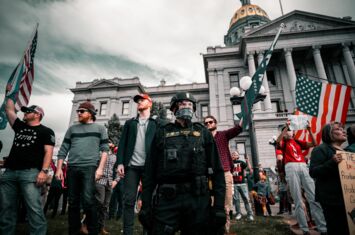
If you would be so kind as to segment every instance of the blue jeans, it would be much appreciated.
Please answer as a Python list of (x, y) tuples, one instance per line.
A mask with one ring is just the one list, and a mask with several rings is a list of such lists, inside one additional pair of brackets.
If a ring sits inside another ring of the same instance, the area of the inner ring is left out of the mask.
[(36, 180), (39, 170), (37, 169), (15, 170), (6, 169), (3, 175), (0, 176), (0, 234), (10, 235), (15, 234), (16, 226), (17, 212), (18, 198), (21, 192), (26, 205), (30, 228), (30, 234), (37, 235), (46, 234), (47, 230), (47, 223), (43, 212), (41, 200), (41, 188), (36, 186)]
[(123, 208), (123, 180), (120, 180), (114, 189), (113, 189), (109, 206), (109, 218), (115, 218), (116, 216), (117, 221), (120, 217), (121, 219)]
[(243, 184), (234, 184), (234, 191), (233, 200), (237, 214), (241, 214), (240, 201), (240, 196), (241, 196), (245, 206), (246, 211), (248, 216), (253, 216), (253, 212), (250, 205), (249, 198), (249, 194), (248, 187), (246, 183), (241, 183)]
[(95, 175), (96, 167), (92, 166), (88, 167), (83, 167), (69, 166), (67, 171), (68, 191), (68, 197), (69, 205), (68, 214), (69, 234), (77, 234), (79, 231), (81, 226), (80, 209), (81, 204), (86, 215), (86, 221), (89, 234), (98, 234), (98, 225), (96, 204), (95, 197)]

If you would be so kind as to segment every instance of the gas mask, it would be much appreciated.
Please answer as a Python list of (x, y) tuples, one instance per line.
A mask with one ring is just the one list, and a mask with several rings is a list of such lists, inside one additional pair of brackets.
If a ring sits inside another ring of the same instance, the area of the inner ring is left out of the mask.
[(193, 110), (192, 110), (189, 108), (184, 108), (177, 110), (175, 114), (176, 118), (178, 119), (191, 120), (193, 116)]

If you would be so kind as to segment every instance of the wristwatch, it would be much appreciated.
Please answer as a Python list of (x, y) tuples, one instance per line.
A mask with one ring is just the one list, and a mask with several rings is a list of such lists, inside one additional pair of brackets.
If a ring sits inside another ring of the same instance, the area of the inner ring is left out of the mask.
[(49, 168), (43, 168), (40, 170), (46, 174), (48, 174), (49, 170)]

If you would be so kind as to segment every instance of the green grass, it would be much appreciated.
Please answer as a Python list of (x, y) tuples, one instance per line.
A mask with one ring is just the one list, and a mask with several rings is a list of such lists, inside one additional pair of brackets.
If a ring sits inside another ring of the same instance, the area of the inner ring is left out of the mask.
[(283, 217), (279, 216), (265, 217), (257, 216), (256, 215), (255, 220), (256, 221), (250, 222), (245, 219), (243, 219), (239, 221), (232, 220), (231, 225), (231, 231), (229, 232), (233, 232), (239, 235), (290, 235), (294, 235), (293, 234), (289, 228), (289, 226), (283, 219)]
[[(288, 225), (284, 222), (282, 217), (278, 216), (272, 217), (255, 217), (255, 221), (251, 222), (246, 221), (246, 218), (239, 221), (231, 220), (231, 231), (229, 231), (238, 235), (251, 235), (249, 234), (258, 235), (291, 235), (293, 234), (290, 230)], [(68, 229), (67, 216), (61, 216), (59, 215), (52, 220), (48, 215), (47, 219), (48, 223), (48, 235), (68, 235)], [(122, 234), (122, 220), (117, 221), (115, 220), (109, 220), (106, 224), (107, 229), (110, 233), (115, 235)], [(20, 224), (17, 226), (16, 235), (23, 235), (28, 234), (28, 229), (27, 224)], [(142, 228), (136, 219), (135, 221), (134, 234), (142, 234)]]

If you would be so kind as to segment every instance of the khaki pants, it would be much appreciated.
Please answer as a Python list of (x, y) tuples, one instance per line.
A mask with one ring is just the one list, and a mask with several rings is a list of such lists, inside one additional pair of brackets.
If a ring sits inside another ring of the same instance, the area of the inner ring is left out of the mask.
[(225, 197), (225, 207), (226, 217), (225, 232), (228, 233), (229, 233), (230, 223), (229, 211), (230, 211), (232, 207), (233, 191), (233, 177), (231, 172), (229, 171), (227, 171), (224, 173), (225, 175), (226, 190)]

